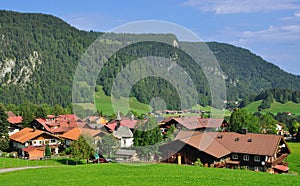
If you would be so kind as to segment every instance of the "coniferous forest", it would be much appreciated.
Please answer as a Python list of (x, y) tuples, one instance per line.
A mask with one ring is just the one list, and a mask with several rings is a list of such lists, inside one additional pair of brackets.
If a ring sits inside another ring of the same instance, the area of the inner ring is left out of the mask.
[[(19, 13), (8, 11), (0, 11), (0, 76), (0, 102), (18, 104), (28, 100), (36, 104), (41, 104), (45, 103), (53, 106), (57, 104), (62, 105), (65, 109), (72, 102), (71, 92), (74, 74), (78, 63), (85, 50), (103, 33), (91, 31), (83, 31), (76, 29), (57, 17), (43, 14)], [(282, 97), (272, 94), (279, 101), (293, 100), (299, 103), (299, 95), (296, 91), (300, 88), (300, 77), (285, 72), (278, 67), (245, 49), (222, 43), (208, 42), (208, 46), (216, 57), (222, 69), (227, 89), (227, 100), (235, 100), (242, 98), (247, 98), (251, 95), (264, 94), (263, 90), (274, 88), (279, 89), (289, 89), (291, 96), (286, 98), (283, 93)], [(110, 95), (113, 81), (116, 76), (127, 64), (136, 59), (150, 55), (168, 58), (174, 57), (174, 48), (160, 43), (148, 42), (129, 46), (121, 50), (109, 59), (109, 63), (99, 74), (97, 84), (102, 85), (106, 94)], [(136, 97), (140, 102), (147, 103), (154, 97), (163, 97), (169, 109), (179, 109), (178, 94), (171, 84), (163, 79), (155, 77), (149, 77), (139, 81), (132, 88), (130, 96)], [(195, 84), (199, 97), (199, 103), (204, 106), (210, 104), (210, 90), (202, 70), (194, 63), (190, 57), (180, 50), (181, 41), (176, 52), (177, 56), (176, 63), (184, 68)], [(173, 34), (159, 35), (172, 40), (178, 40)], [(139, 69), (133, 70), (132, 74), (139, 73)]]

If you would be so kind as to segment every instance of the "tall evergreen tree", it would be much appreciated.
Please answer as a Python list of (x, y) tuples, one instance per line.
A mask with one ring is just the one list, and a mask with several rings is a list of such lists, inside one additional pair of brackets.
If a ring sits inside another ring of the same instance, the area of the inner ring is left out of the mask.
[(159, 154), (159, 146), (162, 141), (162, 137), (160, 129), (158, 124), (154, 118), (150, 118), (146, 123), (142, 123), (138, 126), (136, 128), (134, 131), (134, 147), (137, 151), (139, 156), (145, 158), (146, 160), (150, 160), (152, 156), (158, 156)]
[(0, 105), (0, 150), (4, 151), (5, 150), (9, 147), (8, 131), (9, 123), (7, 119), (8, 117), (5, 111), (5, 107), (4, 109), (3, 105)]

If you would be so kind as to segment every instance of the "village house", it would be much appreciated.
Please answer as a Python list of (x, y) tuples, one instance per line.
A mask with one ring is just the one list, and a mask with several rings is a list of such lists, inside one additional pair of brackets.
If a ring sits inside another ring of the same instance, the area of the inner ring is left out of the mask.
[(225, 119), (213, 118), (204, 118), (201, 116), (191, 116), (185, 117), (187, 116), (184, 116), (180, 117), (170, 117), (166, 118), (160, 126), (160, 128), (168, 130), (167, 129), (172, 125), (174, 125), (177, 129), (181, 129), (193, 131), (200, 131), (204, 132), (219, 131), (226, 131), (227, 126), (228, 128), (228, 124)]
[(119, 126), (117, 130), (113, 132), (113, 136), (117, 139), (118, 139), (119, 143), (121, 148), (127, 148), (132, 146), (133, 144), (133, 134), (132, 132), (128, 127), (124, 126)]
[(96, 130), (85, 128), (79, 128), (77, 127), (72, 129), (60, 136), (62, 138), (65, 140), (65, 144), (66, 146), (70, 146), (72, 142), (78, 140), (81, 135), (88, 138), (91, 137), (93, 140), (93, 144), (96, 145), (99, 139), (100, 140), (104, 135), (108, 134), (107, 133), (101, 130)]
[(43, 158), (46, 145), (49, 145), (53, 154), (58, 154), (59, 138), (56, 136), (44, 131), (38, 130), (34, 128), (24, 128), (18, 132), (14, 134), (13, 134), (9, 137), (11, 141), (11, 148), (17, 151), (19, 155), (19, 156), (26, 157), (30, 159), (38, 159)]
[(21, 125), (23, 120), (22, 116), (16, 116), (13, 112), (9, 111), (7, 113), (8, 117), (7, 120), (9, 123), (10, 124), (8, 128), (8, 132), (9, 136), (19, 131), (23, 128)]
[[(180, 131), (173, 142), (161, 146), (160, 149), (163, 155), (163, 162), (175, 163), (192, 164), (199, 158), (203, 164), (210, 166), (212, 165), (233, 168), (242, 167), (253, 170), (260, 171), (265, 171), (270, 168), (282, 168), (285, 172), (288, 168), (285, 161), (288, 155), (291, 151), (281, 135), (265, 134), (243, 133), (243, 134), (232, 132), (205, 132), (207, 133), (198, 132)], [(222, 162), (222, 164), (216, 164), (216, 162)]]
[(35, 119), (29, 124), (31, 127), (35, 127), (37, 129), (45, 131), (55, 135), (61, 135), (74, 128), (80, 127), (81, 128), (85, 126), (83, 125), (87, 124), (84, 122), (79, 118), (73, 114), (68, 114), (64, 115), (60, 115), (56, 117), (53, 115), (49, 115), (45, 118), (39, 118)]

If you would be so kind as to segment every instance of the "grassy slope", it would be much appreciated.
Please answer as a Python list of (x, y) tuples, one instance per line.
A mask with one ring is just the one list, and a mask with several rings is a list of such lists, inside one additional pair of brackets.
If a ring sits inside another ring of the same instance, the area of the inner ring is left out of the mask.
[[(95, 101), (97, 110), (102, 111), (104, 115), (105, 114), (112, 115), (110, 114), (114, 113), (111, 101), (111, 97), (110, 96), (106, 96), (101, 86), (99, 86), (98, 89), (100, 91), (96, 92), (95, 93)], [(141, 103), (135, 98), (129, 98), (129, 105), (131, 109), (132, 110), (140, 114), (144, 113), (148, 113), (150, 111), (149, 106), (149, 105)], [(94, 106), (93, 104), (83, 104), (85, 105), (80, 104), (85, 107), (92, 110)], [(121, 110), (118, 110), (124, 114), (127, 114), (127, 112), (125, 113), (126, 108), (120, 106)], [(122, 105), (125, 105), (126, 101), (126, 99), (122, 97), (120, 103), (122, 103)]]
[[(290, 101), (284, 104), (278, 103), (280, 102), (275, 102), (271, 104), (271, 108), (263, 110), (265, 112), (270, 112), (275, 114), (279, 112), (292, 112), (293, 114), (300, 115), (300, 104), (298, 104), (294, 103)], [(253, 102), (246, 106), (245, 109), (252, 113), (258, 111), (258, 107), (261, 103), (262, 102), (260, 99), (259, 101)]]

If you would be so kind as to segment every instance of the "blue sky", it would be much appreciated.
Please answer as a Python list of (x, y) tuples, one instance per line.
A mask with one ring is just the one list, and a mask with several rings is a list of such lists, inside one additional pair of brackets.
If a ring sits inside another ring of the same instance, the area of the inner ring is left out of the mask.
[(80, 29), (100, 31), (108, 31), (118, 26), (132, 21), (153, 20), (169, 21), (184, 26), (197, 34), (203, 41), (215, 41), (228, 43), (243, 47), (248, 49), (270, 62), (274, 63), (284, 70), (294, 74), (300, 75), (300, 0), (153, 0), (149, 1), (137, 0), (120, 1), (114, 0), (103, 1), (91, 0), (82, 1), (70, 0), (30, 0), (24, 1), (10, 0), (0, 2), (0, 9), (10, 10), (22, 12), (34, 12), (52, 14), (64, 20), (70, 24)]

